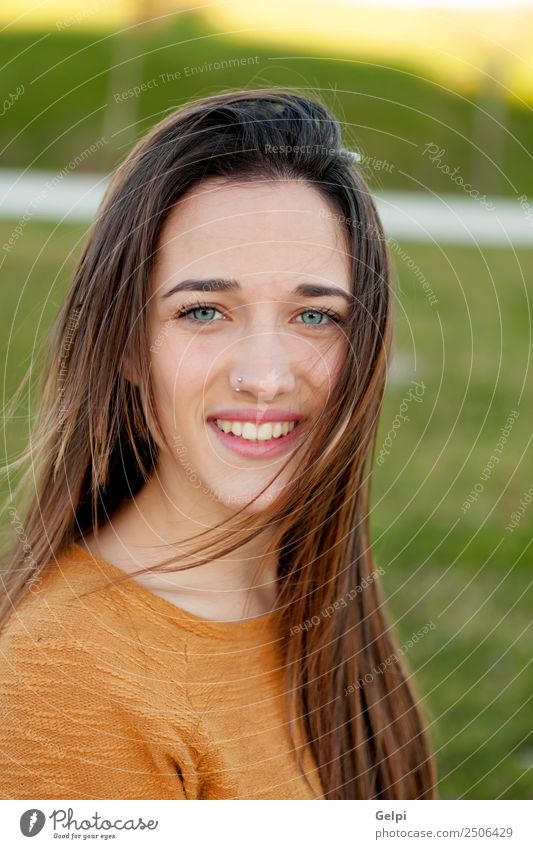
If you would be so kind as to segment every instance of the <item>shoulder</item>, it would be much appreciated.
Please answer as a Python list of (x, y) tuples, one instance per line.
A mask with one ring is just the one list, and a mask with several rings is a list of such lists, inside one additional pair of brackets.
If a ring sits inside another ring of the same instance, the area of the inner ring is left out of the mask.
[(123, 701), (160, 698), (164, 683), (158, 694), (155, 690), (154, 675), (157, 671), (168, 680), (168, 669), (172, 670), (174, 697), (186, 708), (186, 635), (178, 627), (169, 633), (169, 623), (147, 604), (143, 594), (136, 591), (130, 580), (109, 587), (109, 580), (117, 577), (118, 570), (102, 568), (76, 546), (71, 546), (46, 567), (11, 614), (0, 634), (0, 684), (17, 679), (48, 690), (58, 686), (71, 695), (74, 689), (79, 695), (85, 687), (95, 698), (105, 690)]
[[(138, 635), (138, 626), (141, 619), (144, 633), (165, 629), (167, 622), (160, 614), (159, 606), (150, 604), (150, 594), (126, 573), (116, 567), (99, 560), (77, 545), (71, 545), (56, 558), (48, 563), (37, 577), (31, 581), (27, 591), (0, 634), (14, 634), (31, 631), (42, 636), (46, 633), (65, 634), (90, 636), (102, 628), (110, 625), (124, 635)], [(185, 639), (185, 635), (175, 628), (175, 636), (178, 641)]]
[(81, 595), (105, 584), (104, 576), (90, 571), (90, 563), (69, 551), (50, 564), (10, 616), (0, 634), (0, 798), (180, 798), (183, 790), (174, 764), (180, 763), (192, 782), (195, 752), (201, 750), (203, 739), (198, 715), (190, 708), (183, 665), (186, 654), (179, 631), (169, 636), (164, 624), (157, 623), (141, 601), (118, 589)]

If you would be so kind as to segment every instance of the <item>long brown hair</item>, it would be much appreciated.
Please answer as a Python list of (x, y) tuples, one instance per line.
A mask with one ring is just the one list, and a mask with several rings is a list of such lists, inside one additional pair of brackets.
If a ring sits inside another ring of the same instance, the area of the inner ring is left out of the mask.
[[(57, 322), (47, 365), (35, 434), (23, 459), (31, 464), (15, 493), (28, 493), (28, 502), (4, 577), (5, 592), (0, 605), (0, 628), (42, 570), (49, 568), (71, 543), (102, 526), (122, 500), (135, 496), (154, 468), (159, 454), (146, 421), (158, 421), (149, 370), (147, 309), (151, 271), (162, 226), (176, 203), (196, 184), (213, 177), (240, 180), (302, 180), (323, 194), (347, 238), (352, 260), (353, 310), (347, 330), (347, 356), (340, 376), (308, 439), (299, 447), (304, 475), (260, 515), (261, 527), (271, 527), (279, 558), (278, 591), (288, 720), (303, 723), (327, 799), (436, 799), (435, 761), (427, 731), (428, 723), (400, 654), (385, 611), (369, 537), (369, 503), (371, 471), (391, 340), (391, 264), (385, 236), (371, 193), (356, 162), (343, 152), (340, 127), (325, 105), (294, 90), (270, 89), (224, 92), (189, 103), (168, 116), (141, 139), (113, 177), (95, 219)], [(232, 551), (257, 534), (257, 518), (235, 512), (230, 532), (197, 547), (203, 558), (184, 565), (187, 569)], [(139, 381), (132, 383), (122, 373), (125, 354)], [(137, 574), (177, 563), (174, 557)]]

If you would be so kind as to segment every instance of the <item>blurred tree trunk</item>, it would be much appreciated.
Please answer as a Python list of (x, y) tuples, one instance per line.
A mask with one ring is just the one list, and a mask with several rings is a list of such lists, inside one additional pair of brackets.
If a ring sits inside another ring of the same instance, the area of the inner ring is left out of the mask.
[(474, 124), (472, 134), (471, 185), (481, 195), (496, 195), (502, 192), (504, 178), (499, 169), (503, 169), (507, 118), (507, 97), (500, 83), (505, 80), (505, 61), (503, 57), (493, 56), (487, 62), (486, 73), (481, 84), (474, 113)]

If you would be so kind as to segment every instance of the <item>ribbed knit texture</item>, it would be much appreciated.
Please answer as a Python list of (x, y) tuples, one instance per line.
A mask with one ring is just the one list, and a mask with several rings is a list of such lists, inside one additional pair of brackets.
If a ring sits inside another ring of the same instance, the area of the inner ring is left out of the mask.
[(75, 596), (103, 585), (107, 577), (124, 576), (123, 570), (96, 558), (75, 544), (47, 567), (0, 632), (0, 798), (11, 799), (323, 799), (318, 773), (309, 746), (304, 746), (301, 725), (294, 729), (305, 772), (314, 790), (312, 794), (291, 752), (283, 700), (278, 617), (276, 613), (236, 622), (209, 621), (179, 608), (147, 589), (133, 578), (80, 599)]

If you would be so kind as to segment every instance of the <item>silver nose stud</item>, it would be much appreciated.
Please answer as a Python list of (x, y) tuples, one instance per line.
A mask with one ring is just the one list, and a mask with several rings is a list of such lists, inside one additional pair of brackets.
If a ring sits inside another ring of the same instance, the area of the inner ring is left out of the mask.
[[(243, 378), (242, 377), (238, 377), (237, 380), (238, 382), (242, 382)], [(235, 387), (235, 391), (240, 391), (240, 387)]]

